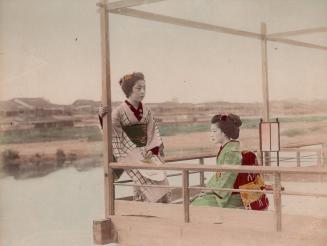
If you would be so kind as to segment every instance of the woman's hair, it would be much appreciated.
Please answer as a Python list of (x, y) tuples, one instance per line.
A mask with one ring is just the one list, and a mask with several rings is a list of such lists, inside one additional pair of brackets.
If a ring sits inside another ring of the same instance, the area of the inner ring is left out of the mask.
[(226, 136), (227, 138), (234, 139), (238, 139), (240, 130), (239, 128), (242, 124), (242, 122), (239, 116), (234, 114), (219, 114), (212, 117), (211, 122), (213, 124), (217, 124), (217, 125)]
[(139, 72), (133, 72), (135, 73), (124, 75), (119, 81), (119, 83), (124, 93), (127, 98), (131, 95), (133, 87), (137, 81), (142, 80), (144, 80), (144, 76), (143, 73)]

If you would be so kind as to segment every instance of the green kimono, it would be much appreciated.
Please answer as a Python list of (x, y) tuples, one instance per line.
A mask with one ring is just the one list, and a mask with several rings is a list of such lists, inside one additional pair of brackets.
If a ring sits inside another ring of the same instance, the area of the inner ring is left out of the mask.
[[(216, 190), (218, 191), (201, 193), (194, 201), (193, 199), (192, 205), (201, 206), (212, 206), (232, 208), (244, 208), (244, 206), (241, 199), (240, 194), (232, 194), (232, 191), (220, 191)], [(230, 141), (223, 146), (218, 155), (216, 162), (217, 165), (241, 165), (241, 160), (240, 145), (238, 141)], [(235, 181), (237, 177), (237, 173), (225, 172), (220, 173), (216, 172), (210, 179), (206, 186), (210, 188), (233, 188)]]

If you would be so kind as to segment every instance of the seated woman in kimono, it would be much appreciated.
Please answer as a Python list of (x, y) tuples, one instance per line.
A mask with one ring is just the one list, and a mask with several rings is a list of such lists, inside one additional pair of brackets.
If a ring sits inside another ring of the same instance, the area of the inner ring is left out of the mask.
[[(241, 165), (240, 143), (237, 140), (239, 136), (239, 128), (242, 123), (239, 116), (232, 114), (225, 115), (223, 114), (217, 114), (211, 120), (211, 140), (216, 144), (222, 144), (218, 152), (216, 162), (217, 165)], [(240, 194), (229, 191), (220, 191), (216, 190), (216, 191), (200, 193), (196, 199), (192, 201), (192, 205), (201, 206), (201, 205), (234, 208), (244, 208), (244, 206)], [(225, 172), (216, 172), (205, 186), (209, 188), (233, 188), (235, 182), (237, 177), (237, 173)]]
[[(119, 83), (127, 99), (112, 112), (112, 141), (114, 160), (122, 162), (153, 162), (162, 164), (160, 156), (162, 152), (163, 146), (162, 140), (159, 133), (159, 130), (153, 117), (151, 110), (142, 103), (145, 95), (145, 82), (143, 73), (134, 73), (123, 76)], [(134, 183), (138, 185), (169, 185), (165, 172), (152, 170), (125, 170)], [(168, 202), (169, 198), (170, 189), (166, 188), (141, 187), (134, 189), (134, 200), (138, 200), (152, 202)], [(110, 110), (104, 107), (100, 107), (99, 112), (99, 117), (101, 125), (103, 116)], [(115, 172), (114, 175), (117, 180), (123, 171)]]

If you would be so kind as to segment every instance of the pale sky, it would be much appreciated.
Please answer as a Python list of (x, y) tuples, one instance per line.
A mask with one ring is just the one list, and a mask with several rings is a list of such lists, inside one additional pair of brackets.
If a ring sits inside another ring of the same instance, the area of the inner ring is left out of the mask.
[[(146, 102), (161, 102), (177, 98), (182, 102), (203, 102), (212, 101), (253, 102), (262, 100), (261, 77), (261, 44), (258, 40), (146, 21), (129, 17), (110, 15), (110, 34), (112, 85), (113, 100), (123, 100), (124, 96), (118, 85), (118, 80), (123, 74), (135, 71), (141, 71), (145, 74), (147, 86)], [(101, 89), (99, 16), (95, 0), (0, 0), (0, 99), (5, 100), (15, 97), (44, 97), (55, 103), (71, 103), (78, 98), (100, 100)], [(260, 22), (266, 22), (269, 33), (319, 27), (327, 27), (327, 0), (168, 0), (137, 8), (143, 10), (254, 32), (260, 32)], [(268, 59), (270, 95), (271, 100), (292, 99), (327, 99), (327, 51), (311, 49), (269, 42)], [(290, 37), (293, 39), (327, 46), (327, 32)]]

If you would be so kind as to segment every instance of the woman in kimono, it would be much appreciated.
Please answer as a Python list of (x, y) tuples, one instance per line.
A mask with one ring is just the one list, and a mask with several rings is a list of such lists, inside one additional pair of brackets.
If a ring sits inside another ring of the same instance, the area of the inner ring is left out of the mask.
[[(138, 163), (142, 162), (146, 163), (150, 162), (159, 164), (163, 164), (160, 155), (162, 153), (163, 145), (156, 122), (153, 117), (151, 110), (142, 103), (145, 95), (145, 82), (143, 73), (134, 73), (123, 76), (119, 83), (127, 99), (112, 112), (112, 141), (114, 160), (120, 162), (134, 162)], [(165, 172), (152, 170), (137, 170), (125, 170), (134, 183), (138, 185), (169, 185)], [(139, 188), (134, 189), (134, 200), (138, 200), (152, 202), (168, 202), (169, 198), (170, 189), (166, 188), (141, 187)], [(100, 107), (99, 112), (99, 117), (101, 125), (103, 116), (110, 110), (108, 108)], [(118, 172), (116, 171), (114, 175), (117, 180), (123, 171)]]
[[(225, 115), (223, 114), (218, 114), (213, 117), (211, 121), (211, 140), (216, 144), (222, 144), (218, 152), (216, 162), (217, 165), (241, 165), (241, 161), (240, 144), (237, 140), (239, 136), (239, 128), (242, 123), (239, 116), (232, 114)], [(234, 208), (244, 208), (244, 206), (240, 194), (229, 191), (220, 191), (216, 190), (211, 192), (202, 192), (196, 199), (192, 201), (192, 205), (201, 206), (201, 205)], [(235, 182), (237, 177), (237, 173), (225, 172), (216, 172), (205, 186), (209, 188), (233, 188)]]

